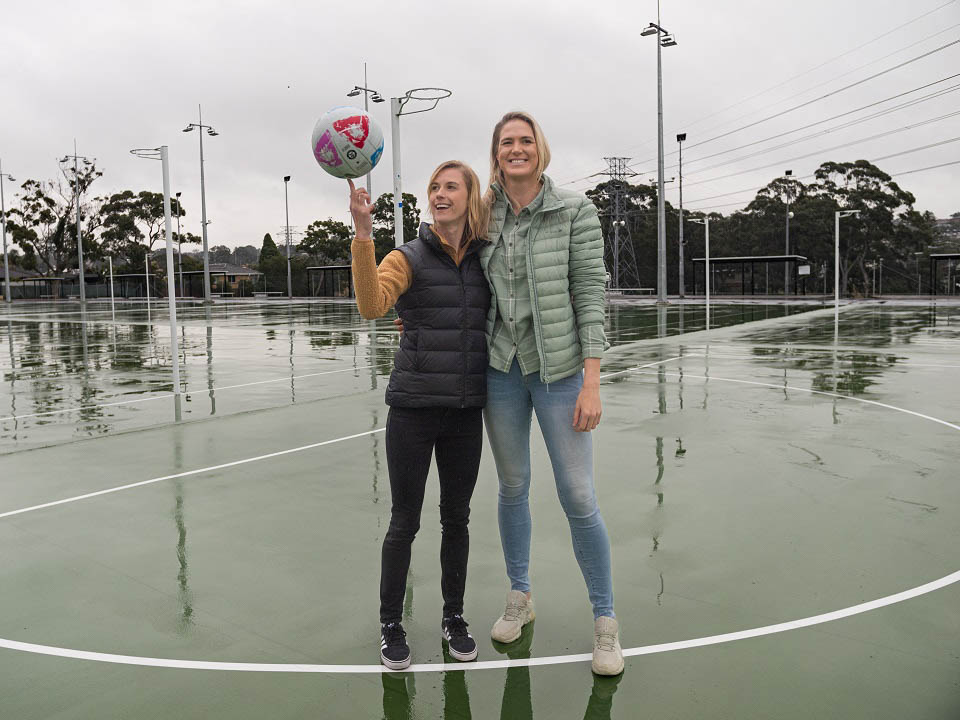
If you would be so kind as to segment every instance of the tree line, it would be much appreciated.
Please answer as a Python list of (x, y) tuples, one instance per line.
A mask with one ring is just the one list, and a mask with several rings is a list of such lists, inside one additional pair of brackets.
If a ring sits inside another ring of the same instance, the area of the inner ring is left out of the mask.
[[(883, 260), (885, 293), (913, 292), (916, 287), (918, 253), (956, 248), (958, 232), (938, 230), (935, 215), (915, 209), (915, 197), (877, 166), (862, 160), (848, 163), (824, 162), (808, 184), (790, 176), (772, 179), (744, 208), (726, 215), (693, 209), (684, 211), (684, 227), (687, 291), (692, 290), (691, 258), (704, 256), (704, 228), (689, 221), (710, 217), (711, 256), (783, 255), (787, 206), (790, 212), (790, 252), (809, 258), (815, 283), (820, 281), (824, 262), (832, 276), (834, 213), (839, 208), (860, 210), (860, 215), (841, 224), (840, 286), (853, 295), (871, 292), (873, 265)], [(146, 255), (163, 246), (164, 218), (162, 193), (125, 190), (105, 196), (90, 196), (91, 185), (103, 174), (92, 161), (84, 161), (78, 168), (64, 167), (56, 180), (26, 180), (7, 215), (7, 230), (20, 251), (12, 250), (13, 263), (46, 275), (58, 275), (77, 268), (76, 227), (76, 198), (81, 197), (81, 227), (85, 264), (96, 271), (110, 255), (117, 272), (141, 272)], [(633, 242), (641, 287), (656, 285), (657, 201), (656, 186), (609, 180), (585, 192), (597, 207), (608, 248), (612, 243), (614, 194), (622, 192), (625, 227), (620, 228), (621, 241)], [(308, 293), (307, 266), (348, 263), (353, 229), (341, 221), (328, 218), (311, 222), (293, 248), (291, 263), (295, 294)], [(254, 267), (265, 274), (269, 289), (286, 289), (286, 251), (267, 233), (259, 250), (251, 244), (232, 249), (222, 245), (210, 247), (210, 262), (229, 262)], [(393, 194), (385, 193), (376, 198), (373, 217), (377, 261), (394, 248)], [(678, 208), (666, 201), (668, 293), (678, 292)], [(421, 216), (415, 195), (403, 193), (404, 238), (416, 237)], [(196, 234), (174, 230), (174, 239), (194, 250), (202, 242)], [(184, 255), (184, 271), (202, 268), (200, 259)], [(178, 198), (171, 199), (174, 219), (188, 215)], [(960, 213), (954, 220), (960, 231)]]
[[(760, 190), (743, 209), (727, 214), (684, 209), (684, 231), (687, 291), (692, 290), (691, 258), (704, 256), (704, 227), (689, 221), (710, 217), (711, 257), (784, 255), (788, 203), (790, 213), (790, 253), (805, 256), (811, 264), (812, 281), (822, 290), (824, 264), (832, 287), (834, 246), (834, 211), (841, 209), (860, 210), (859, 216), (844, 219), (841, 224), (840, 285), (846, 294), (864, 295), (872, 291), (873, 265), (883, 263), (883, 293), (912, 293), (916, 289), (918, 253), (942, 251), (954, 242), (938, 230), (934, 213), (916, 210), (914, 195), (901, 187), (883, 170), (864, 160), (844, 163), (826, 162), (819, 166), (809, 184), (792, 177), (777, 177)], [(626, 215), (624, 219), (635, 249), (641, 286), (656, 286), (657, 226), (657, 186), (606, 181), (585, 192), (599, 209), (605, 237), (612, 237), (612, 201), (617, 189), (625, 195)], [(666, 201), (668, 292), (678, 291), (679, 208)], [(924, 288), (927, 284), (925, 268), (921, 266)], [(960, 213), (954, 216), (960, 226)]]

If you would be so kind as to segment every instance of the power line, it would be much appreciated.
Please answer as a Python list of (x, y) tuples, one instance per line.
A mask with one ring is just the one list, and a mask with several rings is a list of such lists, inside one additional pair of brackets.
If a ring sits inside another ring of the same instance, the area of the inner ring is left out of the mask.
[[(750, 100), (760, 96), (774, 89), (780, 88), (793, 81), (863, 48), (908, 26), (956, 2), (955, 0), (948, 1), (901, 24), (857, 46), (823, 62), (816, 66), (775, 84), (755, 94), (742, 99), (733, 104), (692, 122), (680, 123), (687, 127), (693, 127), (706, 120)], [(836, 76), (825, 82), (807, 89), (787, 98), (779, 100), (772, 105), (775, 105), (833, 81), (858, 70), (880, 61), (958, 27), (958, 23), (923, 38), (886, 55), (871, 61), (840, 76)], [(576, 179), (561, 181), (560, 185), (574, 184), (604, 174), (602, 170)], [(628, 148), (633, 149), (647, 145), (643, 142)], [(652, 161), (652, 159), (647, 159), (636, 163), (640, 164)], [(678, 153), (671, 151), (670, 156)]]
[[(829, 148), (796, 158), (783, 161), (788, 163), (798, 159), (803, 159), (819, 152), (828, 152), (848, 145), (857, 144), (871, 140), (876, 139), (944, 120), (959, 114), (960, 110), (949, 113), (899, 128), (868, 136), (850, 142), (841, 146)], [(753, 157), (761, 156), (775, 150), (785, 148), (828, 133), (821, 132), (792, 141), (761, 151), (729, 160), (690, 173), (694, 175), (749, 159)], [(844, 129), (853, 125), (849, 124), (834, 129)], [(708, 182), (708, 179), (689, 184), (693, 185), (702, 182)]]
[(869, 45), (910, 25), (954, 3), (957, 0), (949, 0), (937, 7), (920, 15), (853, 48), (825, 61), (820, 64), (791, 77), (784, 81), (776, 83), (753, 95), (742, 99), (735, 103), (690, 123), (683, 123), (687, 127), (694, 127), (703, 121), (769, 92), (808, 74)]
[[(699, 162), (732, 152), (776, 139), (877, 106), (889, 101), (923, 90), (946, 81), (960, 77), (960, 72), (927, 84), (875, 101), (854, 109), (786, 131), (772, 135), (766, 138), (690, 160), (686, 163)], [(936, 98), (960, 88), (960, 83), (949, 87), (879, 112), (879, 113), (845, 124), (826, 129), (824, 133), (846, 128), (856, 123), (873, 119), (887, 113), (915, 105)]]
[[(838, 94), (917, 61), (935, 54), (960, 43), (960, 38), (946, 44), (867, 77), (838, 89), (747, 124), (721, 134), (688, 146), (688, 149), (709, 143), (763, 123)], [(644, 163), (651, 161), (647, 159), (636, 164)]]
[[(780, 99), (768, 105), (764, 109), (773, 107), (789, 101), (825, 86), (832, 84), (861, 70), (905, 51), (954, 29), (960, 26), (959, 22), (900, 48), (879, 58), (870, 61), (838, 75), (833, 76), (828, 80), (810, 86), (802, 90)], [(748, 117), (755, 111), (738, 116), (729, 122), (738, 122)]]
[(802, 155), (768, 164), (690, 183), (687, 186), (703, 184), (781, 165), (794, 162), (825, 153), (831, 152), (867, 142), (933, 123), (960, 114), (960, 110), (939, 117), (930, 119), (900, 128), (869, 136), (831, 147), (822, 149)]

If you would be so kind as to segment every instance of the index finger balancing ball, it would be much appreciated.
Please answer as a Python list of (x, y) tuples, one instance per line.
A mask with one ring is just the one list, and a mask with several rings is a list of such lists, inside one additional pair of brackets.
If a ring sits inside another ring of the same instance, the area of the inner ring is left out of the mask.
[(326, 172), (338, 178), (358, 178), (368, 173), (377, 165), (384, 148), (383, 132), (366, 111), (356, 108), (344, 106), (331, 109), (317, 121), (312, 134), (312, 148), (315, 159)]

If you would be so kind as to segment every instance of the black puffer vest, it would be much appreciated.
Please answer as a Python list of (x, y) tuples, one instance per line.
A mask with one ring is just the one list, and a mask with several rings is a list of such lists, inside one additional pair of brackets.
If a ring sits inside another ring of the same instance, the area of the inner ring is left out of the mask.
[(403, 323), (403, 332), (384, 400), (388, 405), (400, 407), (484, 407), (486, 399), (487, 346), (485, 328), (490, 299), (490, 290), (479, 263), (478, 251), (484, 240), (472, 241), (459, 267), (445, 251), (427, 224), (422, 223), (418, 238), (400, 247), (412, 269), (413, 278), (410, 288), (396, 301), (396, 309)]

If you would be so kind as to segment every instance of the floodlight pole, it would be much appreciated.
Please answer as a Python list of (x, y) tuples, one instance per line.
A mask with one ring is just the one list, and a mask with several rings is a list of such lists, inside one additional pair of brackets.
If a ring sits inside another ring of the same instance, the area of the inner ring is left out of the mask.
[[(80, 181), (79, 177), (78, 160), (82, 157), (77, 155), (77, 147), (76, 140), (74, 140), (74, 154), (65, 156), (63, 162), (72, 158), (74, 162), (76, 203), (76, 236), (78, 252), (79, 286), (79, 295), (81, 304), (85, 302), (85, 280), (83, 254), (80, 226)], [(88, 160), (85, 156), (81, 159)]]
[[(347, 97), (354, 97), (362, 92), (364, 95), (364, 111), (369, 113), (369, 101), (371, 97), (376, 104), (384, 101), (377, 90), (369, 88), (367, 76), (367, 63), (364, 62), (364, 86), (354, 86), (353, 90), (347, 93)], [(368, 195), (372, 196), (371, 183), (371, 173), (369, 172), (365, 175), (366, 181), (366, 188)]]
[(709, 216), (704, 217), (705, 233), (705, 247), (706, 269), (705, 293), (706, 305), (706, 329), (709, 330), (710, 326), (710, 253), (709, 230)]
[(705, 225), (705, 290), (706, 312), (706, 324), (705, 329), (709, 330), (710, 326), (710, 257), (709, 231), (709, 215), (701, 219), (691, 219), (691, 222)]
[(288, 175), (283, 178), (284, 182), (286, 222), (285, 231), (286, 229), (286, 245), (288, 300), (292, 300), (292, 284), (291, 261), (290, 229), (289, 220), (288, 186), (291, 176)]
[(205, 200), (205, 183), (203, 141), (203, 134), (205, 129), (212, 137), (218, 134), (211, 126), (202, 124), (202, 108), (198, 104), (198, 111), (199, 123), (189, 123), (183, 132), (190, 132), (195, 128), (199, 130), (199, 135), (201, 187), (202, 237), (203, 251), (204, 286), (204, 297), (207, 302), (211, 302), (211, 286), (209, 264), (206, 205)]
[[(662, 49), (658, 32), (657, 43), (658, 121), (658, 173), (657, 208), (658, 216), (657, 303), (666, 303), (666, 231), (664, 192), (664, 163), (663, 128), (662, 73), (662, 64), (661, 60)], [(660, 21), (658, 1), (658, 26)]]
[(835, 247), (834, 270), (834, 316), (835, 328), (837, 327), (839, 319), (839, 300), (840, 296), (839, 283), (840, 265), (839, 261), (840, 247), (840, 218), (859, 214), (860, 210), (841, 210), (835, 212)]
[(182, 238), (180, 222), (181, 211), (181, 205), (180, 200), (181, 192), (175, 193), (177, 208), (177, 248), (180, 297), (184, 297), (183, 284), (182, 257)]
[(114, 282), (112, 262), (112, 256), (108, 256), (108, 263), (110, 279), (110, 290), (111, 308), (112, 318), (115, 323), (115, 319), (115, 305), (114, 286)]
[(657, 303), (667, 303), (666, 244), (666, 226), (664, 192), (663, 104), (662, 95), (662, 47), (669, 47), (677, 44), (675, 38), (665, 29), (660, 24), (660, 5), (658, 0), (658, 14), (656, 23), (649, 23), (648, 27), (642, 31), (641, 35), (656, 35), (657, 43), (657, 92), (658, 114), (658, 160), (657, 203), (658, 219), (657, 262)]
[(679, 234), (678, 249), (679, 253), (678, 270), (678, 292), (681, 299), (685, 297), (684, 266), (684, 228), (682, 194), (682, 143), (686, 138), (686, 133), (677, 134), (677, 138), (679, 149)]
[(2, 161), (0, 161), (0, 223), (2, 223), (2, 232), (4, 263), (5, 295), (5, 300), (8, 304), (12, 302), (9, 267), (6, 228), (6, 219), (5, 202), (3, 192), (3, 179), (9, 179), (12, 183), (14, 180), (13, 176), (3, 174), (2, 169)]
[[(790, 205), (792, 197), (790, 188), (788, 184), (792, 175), (792, 170), (787, 169), (784, 176), (787, 183), (785, 196), (786, 200), (785, 231), (785, 256), (790, 254), (789, 232), (790, 220)], [(785, 285), (784, 294), (785, 298), (789, 293), (789, 259), (784, 264), (784, 281)]]

